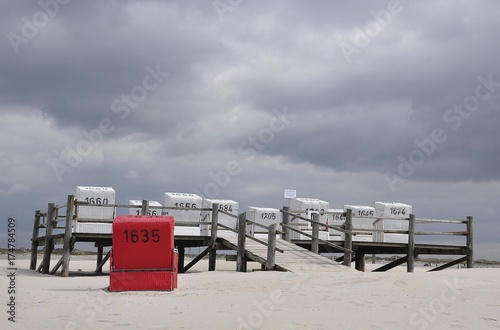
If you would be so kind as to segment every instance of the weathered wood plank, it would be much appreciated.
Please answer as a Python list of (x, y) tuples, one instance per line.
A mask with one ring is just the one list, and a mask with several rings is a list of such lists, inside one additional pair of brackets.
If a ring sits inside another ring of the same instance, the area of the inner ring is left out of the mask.
[(62, 269), (61, 276), (66, 278), (69, 274), (69, 266), (72, 247), (73, 217), (74, 219), (75, 208), (74, 204), (75, 202), (74, 195), (68, 195), (67, 203), (65, 228), (63, 248), (62, 265)]
[(355, 256), (355, 268), (356, 270), (364, 272), (365, 270), (365, 255), (361, 253), (356, 253)]
[(432, 269), (427, 272), (439, 271), (450, 267), (458, 264), (466, 262), (468, 258), (469, 257), (465, 256), (456, 260), (454, 260), (438, 267)]
[(187, 266), (182, 269), (179, 269), (179, 273), (184, 273), (186, 272), (193, 266), (209, 253), (212, 249), (212, 248), (213, 247), (209, 246), (191, 261)]
[(390, 263), (380, 267), (372, 271), (373, 272), (383, 272), (393, 268), (407, 262), (408, 257), (406, 256), (403, 257), (394, 261)]
[(266, 270), (274, 270), (275, 266), (276, 254), (276, 224), (272, 224), (268, 229), (268, 238), (267, 255), (267, 259), (265, 267)]
[(102, 258), (100, 262), (98, 262), (95, 272), (98, 273), (102, 273), (102, 269), (104, 265), (108, 260), (110, 258), (111, 250), (109, 250), (104, 257), (105, 258)]
[(288, 226), (290, 225), (289, 208), (290, 207), (285, 206), (283, 207), (282, 222), (283, 227), (282, 225), (283, 234), (282, 236), (283, 240), (290, 242), (291, 242), (291, 235), (290, 230)]
[(49, 274), (50, 268), (49, 270), (50, 264), (51, 255), (53, 244), (52, 237), (52, 233), (54, 224), (55, 208), (55, 203), (48, 203), (47, 220), (45, 237), (44, 254), (42, 265), (43, 263), (42, 269), (42, 273)]
[(409, 219), (408, 241), (407, 264), (407, 272), (414, 272), (415, 247), (415, 242), (414, 238), (415, 236), (415, 216), (414, 214), (410, 214)]
[(473, 217), (468, 215), (467, 220), (467, 232), (468, 232), (466, 240), (467, 252), (467, 268), (473, 268), (474, 266), (473, 253)]
[(348, 267), (351, 267), (352, 252), (349, 251), (352, 250), (352, 210), (347, 208), (346, 212), (346, 216), (345, 227), (346, 231), (345, 236), (345, 240), (344, 247), (348, 250), (344, 251), (344, 257), (343, 264)]
[(49, 273), (50, 275), (54, 275), (61, 266), (62, 264), (62, 256), (53, 268)]
[(241, 213), (238, 218), (238, 235), (237, 242), (238, 240), (237, 251), (237, 263), (236, 267), (238, 272), (247, 272), (247, 265), (245, 253), (246, 251), (246, 213)]
[(313, 213), (312, 217), (314, 222), (313, 221), (312, 228), (312, 238), (311, 251), (316, 254), (320, 253), (319, 252), (319, 243), (318, 239), (319, 233), (319, 223), (318, 225), (319, 219), (319, 214), (317, 213)]
[(40, 210), (37, 210), (35, 213), (33, 230), (32, 237), (31, 249), (30, 268), (31, 270), (35, 270), (37, 261), (37, 255), (39, 243), (38, 237), (39, 237), (40, 220), (41, 214)]
[(211, 221), (211, 234), (210, 245), (212, 248), (207, 252), (211, 253), (209, 255), (209, 271), (215, 271), (216, 267), (216, 258), (217, 258), (215, 245), (217, 238), (218, 219), (219, 209), (219, 204), (215, 203), (212, 204)]

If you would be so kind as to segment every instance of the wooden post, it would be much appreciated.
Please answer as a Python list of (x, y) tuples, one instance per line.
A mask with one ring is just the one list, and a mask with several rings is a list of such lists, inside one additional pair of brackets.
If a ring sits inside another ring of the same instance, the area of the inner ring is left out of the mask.
[(414, 272), (415, 248), (415, 216), (414, 214), (410, 214), (409, 218), (408, 235), (408, 249), (407, 256), (408, 254), (407, 261), (407, 272)]
[(468, 255), (467, 253), (467, 268), (474, 268), (473, 251), (473, 217), (468, 215), (467, 220), (467, 225), (466, 223), (467, 229), (467, 236), (466, 241)]
[(316, 254), (320, 253), (319, 252), (319, 240), (318, 242), (319, 234), (319, 224), (316, 222), (319, 222), (319, 214), (317, 213), (313, 213), (312, 216), (312, 220), (315, 221), (312, 225), (312, 237), (313, 235), (311, 246), (311, 251)]
[(273, 224), (269, 226), (268, 233), (268, 241), (267, 254), (267, 258), (265, 268), (267, 271), (274, 270), (275, 265), (276, 243), (276, 230), (277, 224)]
[(355, 257), (355, 268), (356, 270), (364, 272), (365, 270), (365, 257), (364, 253), (359, 253), (361, 252), (357, 251)]
[[(289, 228), (284, 226), (282, 226), (282, 230), (283, 232), (282, 236), (283, 240), (288, 241), (286, 242), (291, 242), (291, 233)], [(282, 219), (283, 223), (283, 224), (288, 225), (290, 224), (290, 218), (288, 213), (283, 213)], [(283, 209), (286, 212), (290, 211), (288, 206), (284, 206)]]
[(50, 262), (52, 247), (53, 240), (52, 239), (52, 235), (54, 223), (55, 208), (54, 203), (48, 203), (47, 219), (45, 235), (44, 258), (43, 256), (42, 274), (49, 274)]
[(210, 252), (211, 248), (209, 245), (205, 250), (204, 250), (197, 256), (186, 265), (183, 269), (179, 269), (179, 273), (184, 273), (186, 272), (199, 261), (203, 258)]
[(149, 204), (148, 200), (142, 200), (141, 213), (141, 215), (149, 215)]
[(103, 259), (103, 247), (102, 245), (98, 245), (97, 248), (97, 256), (96, 273), (102, 274), (102, 268), (101, 264)]
[[(344, 247), (349, 250), (352, 250), (352, 229), (353, 231), (352, 222), (352, 210), (347, 208), (346, 213), (346, 219), (345, 224), (344, 226), (346, 231), (345, 236)], [(346, 251), (344, 253), (344, 257), (343, 264), (349, 267), (351, 267), (352, 252)]]
[(110, 258), (111, 250), (109, 250), (101, 261), (97, 266), (96, 269), (96, 273), (102, 273), (102, 268), (104, 265), (108, 260)]
[(217, 232), (218, 222), (218, 218), (219, 204), (215, 203), (212, 204), (211, 233), (211, 239), (210, 241), (211, 247), (209, 251), (209, 271), (215, 271), (216, 265), (216, 256), (217, 258), (216, 251)]
[(37, 257), (37, 252), (39, 244), (38, 238), (39, 236), (40, 214), (40, 210), (37, 210), (35, 213), (33, 231), (32, 236), (31, 251), (31, 255), (30, 270), (34, 270), (36, 269)]
[(63, 247), (62, 266), (61, 276), (66, 278), (69, 274), (69, 268), (70, 258), (72, 247), (73, 218), (75, 213), (75, 206), (74, 204), (75, 200), (74, 195), (68, 195), (67, 202), (65, 232)]
[(185, 247), (183, 246), (178, 246), (178, 269), (181, 274), (182, 272), (183, 268), (184, 270), (185, 260)]
[(246, 250), (246, 213), (241, 213), (238, 218), (238, 235), (237, 258), (237, 272), (247, 272), (247, 267), (245, 254)]

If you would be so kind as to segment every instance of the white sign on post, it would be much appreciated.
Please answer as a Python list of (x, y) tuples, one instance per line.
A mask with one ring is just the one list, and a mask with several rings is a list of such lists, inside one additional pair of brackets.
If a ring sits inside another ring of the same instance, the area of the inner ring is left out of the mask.
[(292, 199), (296, 198), (297, 191), (293, 189), (284, 189), (284, 198), (287, 199)]

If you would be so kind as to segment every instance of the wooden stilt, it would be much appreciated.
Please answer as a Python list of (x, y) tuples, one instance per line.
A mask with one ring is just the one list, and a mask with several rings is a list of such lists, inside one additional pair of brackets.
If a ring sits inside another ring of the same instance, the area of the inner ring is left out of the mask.
[(72, 236), (73, 228), (73, 222), (75, 211), (75, 206), (74, 204), (75, 200), (74, 195), (68, 195), (67, 201), (66, 218), (64, 238), (63, 248), (62, 267), (61, 276), (66, 278), (69, 274), (69, 267), (71, 252), (73, 248)]
[(282, 210), (286, 212), (283, 212), (282, 218), (283, 224), (286, 226), (282, 226), (283, 235), (282, 237), (285, 241), (290, 242), (291, 242), (291, 233), (289, 228), (287, 227), (290, 223), (290, 217), (288, 213), (289, 212), (289, 208), (288, 206), (284, 206)]
[(247, 265), (245, 253), (246, 251), (245, 247), (246, 237), (246, 213), (241, 213), (238, 218), (238, 236), (237, 259), (237, 272), (247, 272)]
[(142, 200), (141, 211), (141, 215), (149, 215), (149, 204), (148, 200)]
[(103, 257), (103, 246), (101, 245), (100, 244), (97, 248), (97, 258), (96, 269), (96, 273), (102, 273), (102, 266), (100, 267), (98, 266), (102, 263)]
[(50, 268), (49, 270), (50, 264), (51, 254), (53, 247), (53, 243), (52, 236), (54, 224), (55, 207), (55, 203), (48, 203), (47, 219), (45, 236), (44, 255), (43, 260), (42, 273), (49, 274)]
[(269, 226), (268, 233), (268, 241), (267, 254), (267, 258), (265, 268), (265, 270), (274, 270), (275, 266), (276, 243), (276, 230), (277, 224), (273, 224)]
[(102, 273), (102, 269), (104, 265), (110, 257), (111, 251), (111, 250), (106, 253), (106, 254), (99, 264), (97, 265), (95, 273)]
[(319, 252), (319, 240), (318, 242), (319, 234), (319, 225), (317, 222), (319, 222), (319, 214), (317, 213), (313, 213), (312, 216), (312, 220), (316, 222), (312, 223), (312, 238), (311, 251), (314, 253), (318, 254)]
[(355, 268), (356, 270), (364, 272), (365, 270), (365, 254), (358, 252), (356, 252), (355, 257)]
[(31, 270), (35, 270), (37, 261), (37, 255), (39, 243), (38, 239), (39, 235), (40, 218), (41, 214), (40, 210), (37, 210), (35, 213), (33, 231), (32, 235), (31, 250), (31, 257), (30, 268)]
[(467, 229), (467, 233), (466, 244), (468, 252), (467, 257), (467, 268), (474, 268), (473, 249), (473, 217), (468, 215), (467, 220), (467, 225), (466, 223)]
[(415, 216), (414, 214), (410, 214), (409, 219), (409, 227), (408, 238), (407, 267), (407, 272), (414, 272), (415, 249)]
[(347, 208), (346, 212), (345, 231), (346, 229), (344, 248), (349, 249), (344, 252), (344, 257), (343, 264), (349, 267), (351, 267), (351, 263), (352, 253), (348, 250), (352, 250), (352, 228), (353, 230), (352, 223), (352, 210)]
[(183, 246), (178, 246), (178, 269), (180, 270), (184, 268), (185, 260), (185, 247)]
[(212, 249), (208, 250), (209, 254), (209, 271), (215, 271), (216, 267), (216, 260), (217, 256), (216, 251), (217, 232), (218, 226), (218, 218), (219, 204), (213, 202), (212, 207), (211, 232), (211, 238), (210, 242), (211, 248)]

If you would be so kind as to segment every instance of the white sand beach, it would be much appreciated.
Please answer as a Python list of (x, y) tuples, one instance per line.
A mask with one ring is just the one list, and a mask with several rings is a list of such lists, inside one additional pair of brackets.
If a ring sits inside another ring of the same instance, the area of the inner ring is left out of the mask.
[[(9, 279), (5, 259), (1, 268), (1, 297), (4, 308), (0, 322), (0, 329), (104, 329), (113, 328), (136, 329), (493, 329), (500, 328), (500, 269), (451, 269), (439, 272), (427, 273), (425, 268), (417, 268), (415, 273), (406, 273), (403, 266), (384, 273), (363, 273), (347, 268), (334, 272), (328, 272), (309, 269), (299, 272), (259, 272), (235, 273), (235, 262), (217, 260), (217, 272), (208, 272), (207, 262), (203, 260), (187, 273), (179, 275), (179, 288), (171, 292), (108, 292), (109, 276), (73, 276), (66, 278), (41, 274), (29, 270), (29, 261), (26, 257), (16, 261), (15, 293), (15, 323), (8, 321), (8, 294)], [(95, 256), (72, 256), (71, 271), (95, 269)], [(259, 268), (259, 264), (249, 263), (248, 269)], [(375, 266), (367, 263), (367, 270)]]

